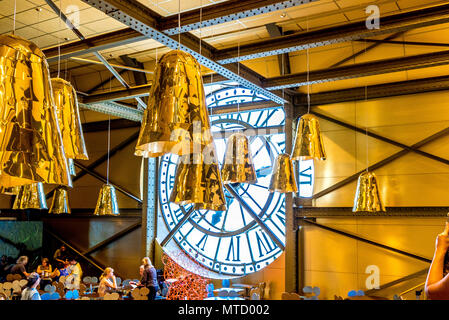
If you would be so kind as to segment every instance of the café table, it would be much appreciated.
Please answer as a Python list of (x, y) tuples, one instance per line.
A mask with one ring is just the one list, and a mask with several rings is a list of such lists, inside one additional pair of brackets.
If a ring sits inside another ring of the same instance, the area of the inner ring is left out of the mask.
[(239, 296), (244, 294), (245, 293), (245, 289), (239, 288), (234, 288), (230, 287), (232, 288), (221, 288), (213, 290), (213, 293), (216, 295), (221, 296), (225, 295), (226, 296), (230, 295), (232, 291), (232, 294), (239, 295)]
[(236, 283), (237, 284), (232, 284), (232, 288), (237, 288), (244, 289), (245, 291), (245, 296), (249, 296), (250, 290), (257, 287), (257, 285), (244, 284)]
[(218, 296), (214, 297), (210, 297), (203, 299), (206, 300), (245, 300), (244, 298), (240, 297), (221, 297)]

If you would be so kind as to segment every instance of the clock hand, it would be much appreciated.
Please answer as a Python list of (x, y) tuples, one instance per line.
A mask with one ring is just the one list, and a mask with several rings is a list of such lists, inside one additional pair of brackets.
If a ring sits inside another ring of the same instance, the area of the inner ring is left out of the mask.
[(184, 224), (190, 217), (194, 212), (194, 206), (193, 206), (186, 212), (184, 208), (181, 205), (180, 207), (184, 214), (183, 218), (178, 222), (178, 223), (162, 241), (160, 244), (162, 248), (163, 247), (171, 240), (174, 235)]
[(232, 186), (228, 184), (225, 184), (225, 188), (233, 195), (236, 200), (238, 200), (243, 207), (265, 232), (281, 250), (282, 250), (286, 249), (284, 245), (279, 239), (267, 226), (260, 218), (252, 209), (240, 196)]
[(257, 177), (264, 177), (269, 175), (272, 174), (272, 167), (266, 166), (264, 167), (262, 167), (256, 170), (256, 173)]

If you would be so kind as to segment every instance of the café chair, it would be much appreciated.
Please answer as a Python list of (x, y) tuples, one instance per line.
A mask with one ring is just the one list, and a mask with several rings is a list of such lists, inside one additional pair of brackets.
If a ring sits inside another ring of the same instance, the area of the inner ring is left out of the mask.
[(223, 279), (222, 282), (222, 287), (225, 288), (229, 288), (230, 286), (230, 280), (228, 279)]
[(250, 300), (261, 300), (261, 293), (259, 288), (254, 288), (250, 290)]
[(80, 295), (79, 296), (79, 291), (75, 289), (75, 290), (72, 291), (72, 299), (75, 300), (79, 299)]
[(300, 295), (296, 293), (293, 293), (283, 292), (281, 296), (281, 300), (302, 300)]
[(48, 300), (59, 300), (61, 297), (59, 293), (57, 292), (52, 293), (50, 295), (50, 299)]
[(229, 296), (229, 292), (226, 290), (220, 290), (219, 292), (218, 290), (217, 296), (222, 297), (227, 297)]
[(67, 300), (72, 300), (73, 298), (73, 292), (69, 290), (69, 291), (66, 292), (64, 298)]
[(50, 293), (47, 292), (47, 293), (42, 294), (41, 296), (41, 300), (50, 300)]

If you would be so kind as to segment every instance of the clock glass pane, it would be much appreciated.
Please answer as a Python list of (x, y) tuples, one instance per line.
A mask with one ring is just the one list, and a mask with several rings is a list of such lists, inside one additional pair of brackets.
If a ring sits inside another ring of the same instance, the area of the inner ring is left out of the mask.
[[(282, 107), (259, 110), (254, 110), (228, 114), (214, 114), (214, 107), (230, 104), (267, 100), (244, 87), (222, 89), (207, 96), (212, 131), (220, 167), (224, 156), (227, 135), (222, 134), (231, 130), (250, 129), (267, 128), (262, 135), (248, 134), (253, 158), (258, 180), (256, 184), (231, 184), (237, 195), (232, 195), (224, 188), (227, 205), (227, 211), (193, 210), (192, 205), (179, 206), (168, 201), (173, 188), (178, 156), (170, 154), (162, 156), (160, 166), (160, 190), (159, 195), (161, 211), (166, 225), (170, 231), (175, 230), (173, 239), (182, 250), (206, 268), (221, 275), (240, 276), (262, 269), (281, 255), (282, 249), (275, 242), (285, 244), (285, 206), (283, 194), (267, 192), (271, 176), (272, 167), (277, 155), (285, 151), (285, 135), (279, 128), (285, 124), (285, 114)], [(183, 225), (179, 223), (187, 214), (189, 217)], [(272, 126), (278, 128), (270, 130)]]

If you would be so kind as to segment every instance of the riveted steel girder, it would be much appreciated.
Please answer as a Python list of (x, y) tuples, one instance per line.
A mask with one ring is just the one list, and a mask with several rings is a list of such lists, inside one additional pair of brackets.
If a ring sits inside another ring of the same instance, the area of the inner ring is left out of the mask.
[(446, 23), (449, 22), (449, 4), (442, 5), (388, 16), (380, 18), (380, 29), (368, 29), (365, 20), (331, 28), (321, 29), (273, 38), (245, 45), (237, 46), (217, 51), (214, 57), (218, 63), (224, 64), (270, 56), (291, 52), (338, 43), (362, 39), (387, 34)]

